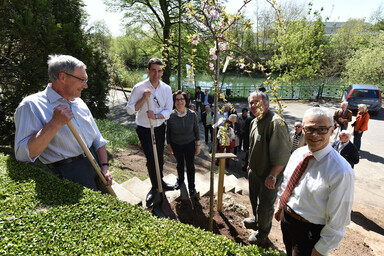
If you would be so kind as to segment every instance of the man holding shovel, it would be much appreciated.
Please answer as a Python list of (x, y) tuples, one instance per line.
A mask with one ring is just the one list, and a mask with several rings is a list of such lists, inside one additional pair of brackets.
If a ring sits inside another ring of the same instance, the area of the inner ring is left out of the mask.
[[(173, 108), (172, 92), (171, 87), (160, 80), (163, 74), (163, 62), (157, 58), (153, 58), (148, 61), (147, 71), (149, 78), (135, 85), (132, 91), (126, 107), (128, 114), (136, 114), (136, 118), (135, 121), (137, 125), (136, 129), (147, 160), (146, 164), (151, 182), (152, 188), (146, 199), (148, 207), (152, 205), (154, 200), (155, 192), (158, 188), (158, 184), (156, 171), (155, 158), (152, 141), (151, 132), (151, 124), (154, 128), (154, 135), (156, 144), (158, 164), (161, 178), (163, 177), (163, 166), (164, 162), (163, 157), (166, 127), (165, 122), (169, 117)], [(162, 179), (161, 183), (164, 191), (173, 190), (174, 186), (165, 182)]]
[(61, 178), (65, 178), (96, 191), (102, 189), (98, 183), (98, 177), (90, 161), (66, 124), (71, 122), (79, 133), (85, 144), (95, 155), (109, 187), (112, 183), (112, 177), (108, 170), (109, 165), (105, 146), (107, 142), (102, 136), (86, 104), (80, 98), (82, 90), (87, 88), (88, 77), (86, 71), (86, 65), (78, 59), (68, 55), (50, 55), (48, 61), (48, 74), (50, 82), (45, 90), (26, 97), (19, 105), (14, 115), (16, 129), (15, 140), (15, 155), (17, 160), (24, 162), (33, 162), (38, 158), (51, 169)]

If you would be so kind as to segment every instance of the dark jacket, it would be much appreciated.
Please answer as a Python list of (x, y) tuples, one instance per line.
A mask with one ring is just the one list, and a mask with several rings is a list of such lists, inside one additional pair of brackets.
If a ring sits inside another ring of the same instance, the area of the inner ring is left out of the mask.
[[(354, 165), (355, 164), (359, 163), (359, 153), (355, 145), (350, 141), (349, 142), (342, 150), (341, 149), (340, 155), (344, 157), (350, 164), (353, 169)], [(337, 152), (338, 150), (338, 148), (341, 142), (340, 139), (332, 144), (332, 146)]]
[[(212, 105), (214, 101), (213, 97), (209, 94), (208, 95), (208, 101), (209, 105)], [(202, 103), (204, 103), (206, 95), (204, 93), (204, 96), (202, 96)]]
[[(204, 126), (206, 126), (206, 120), (207, 114), (205, 110), (202, 114), (201, 119), (203, 123)], [(214, 115), (213, 111), (211, 111), (212, 120), (212, 124), (213, 126), (214, 119)]]

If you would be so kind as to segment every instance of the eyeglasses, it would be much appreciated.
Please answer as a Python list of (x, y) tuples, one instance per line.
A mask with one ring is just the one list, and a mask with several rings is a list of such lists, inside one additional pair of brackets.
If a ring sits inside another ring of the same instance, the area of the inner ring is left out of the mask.
[(184, 101), (186, 99), (182, 98), (177, 99), (176, 97), (175, 101)]
[(72, 77), (77, 79), (81, 81), (82, 84), (84, 84), (88, 82), (88, 79), (83, 79), (73, 75), (66, 72), (64, 72), (65, 74)]
[(153, 99), (156, 104), (159, 109), (160, 107), (160, 105), (158, 100), (155, 95)]
[(301, 128), (301, 126), (295, 126), (295, 128)]
[(322, 135), (327, 134), (329, 130), (332, 126), (328, 126), (330, 127), (321, 127), (317, 128), (309, 127), (303, 127), (303, 128), (306, 134), (307, 133), (313, 134), (315, 132), (320, 135)]

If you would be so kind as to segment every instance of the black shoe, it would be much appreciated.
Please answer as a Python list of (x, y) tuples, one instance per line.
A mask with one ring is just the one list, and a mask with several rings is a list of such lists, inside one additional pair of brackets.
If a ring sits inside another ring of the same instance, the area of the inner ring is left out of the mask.
[(174, 190), (179, 190), (184, 183), (185, 182), (181, 182), (177, 181), (174, 186)]
[(191, 198), (196, 196), (197, 195), (197, 191), (194, 189), (190, 189), (189, 192), (189, 194)]
[(174, 186), (170, 184), (163, 181), (162, 184), (163, 190), (166, 191), (170, 191), (174, 190)]

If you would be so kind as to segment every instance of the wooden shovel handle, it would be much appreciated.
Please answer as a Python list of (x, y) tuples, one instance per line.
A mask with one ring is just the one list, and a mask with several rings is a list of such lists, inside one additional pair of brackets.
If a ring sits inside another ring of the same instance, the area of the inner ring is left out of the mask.
[[(151, 137), (153, 149), (154, 159), (156, 172), (158, 185), (158, 189), (161, 194), (163, 191), (162, 185), (161, 181), (160, 170), (158, 159), (157, 149), (155, 136), (153, 124), (152, 126), (152, 120), (149, 118), (150, 127)], [(150, 110), (150, 106), (149, 99), (147, 99), (147, 104), (148, 110)]]
[(112, 188), (107, 186), (108, 183), (102, 173), (102, 171), (96, 160), (86, 145), (71, 121), (70, 120), (67, 124), (67, 125), (76, 139), (91, 163), (102, 182), (106, 187), (108, 191), (112, 196), (117, 197), (116, 194)]

